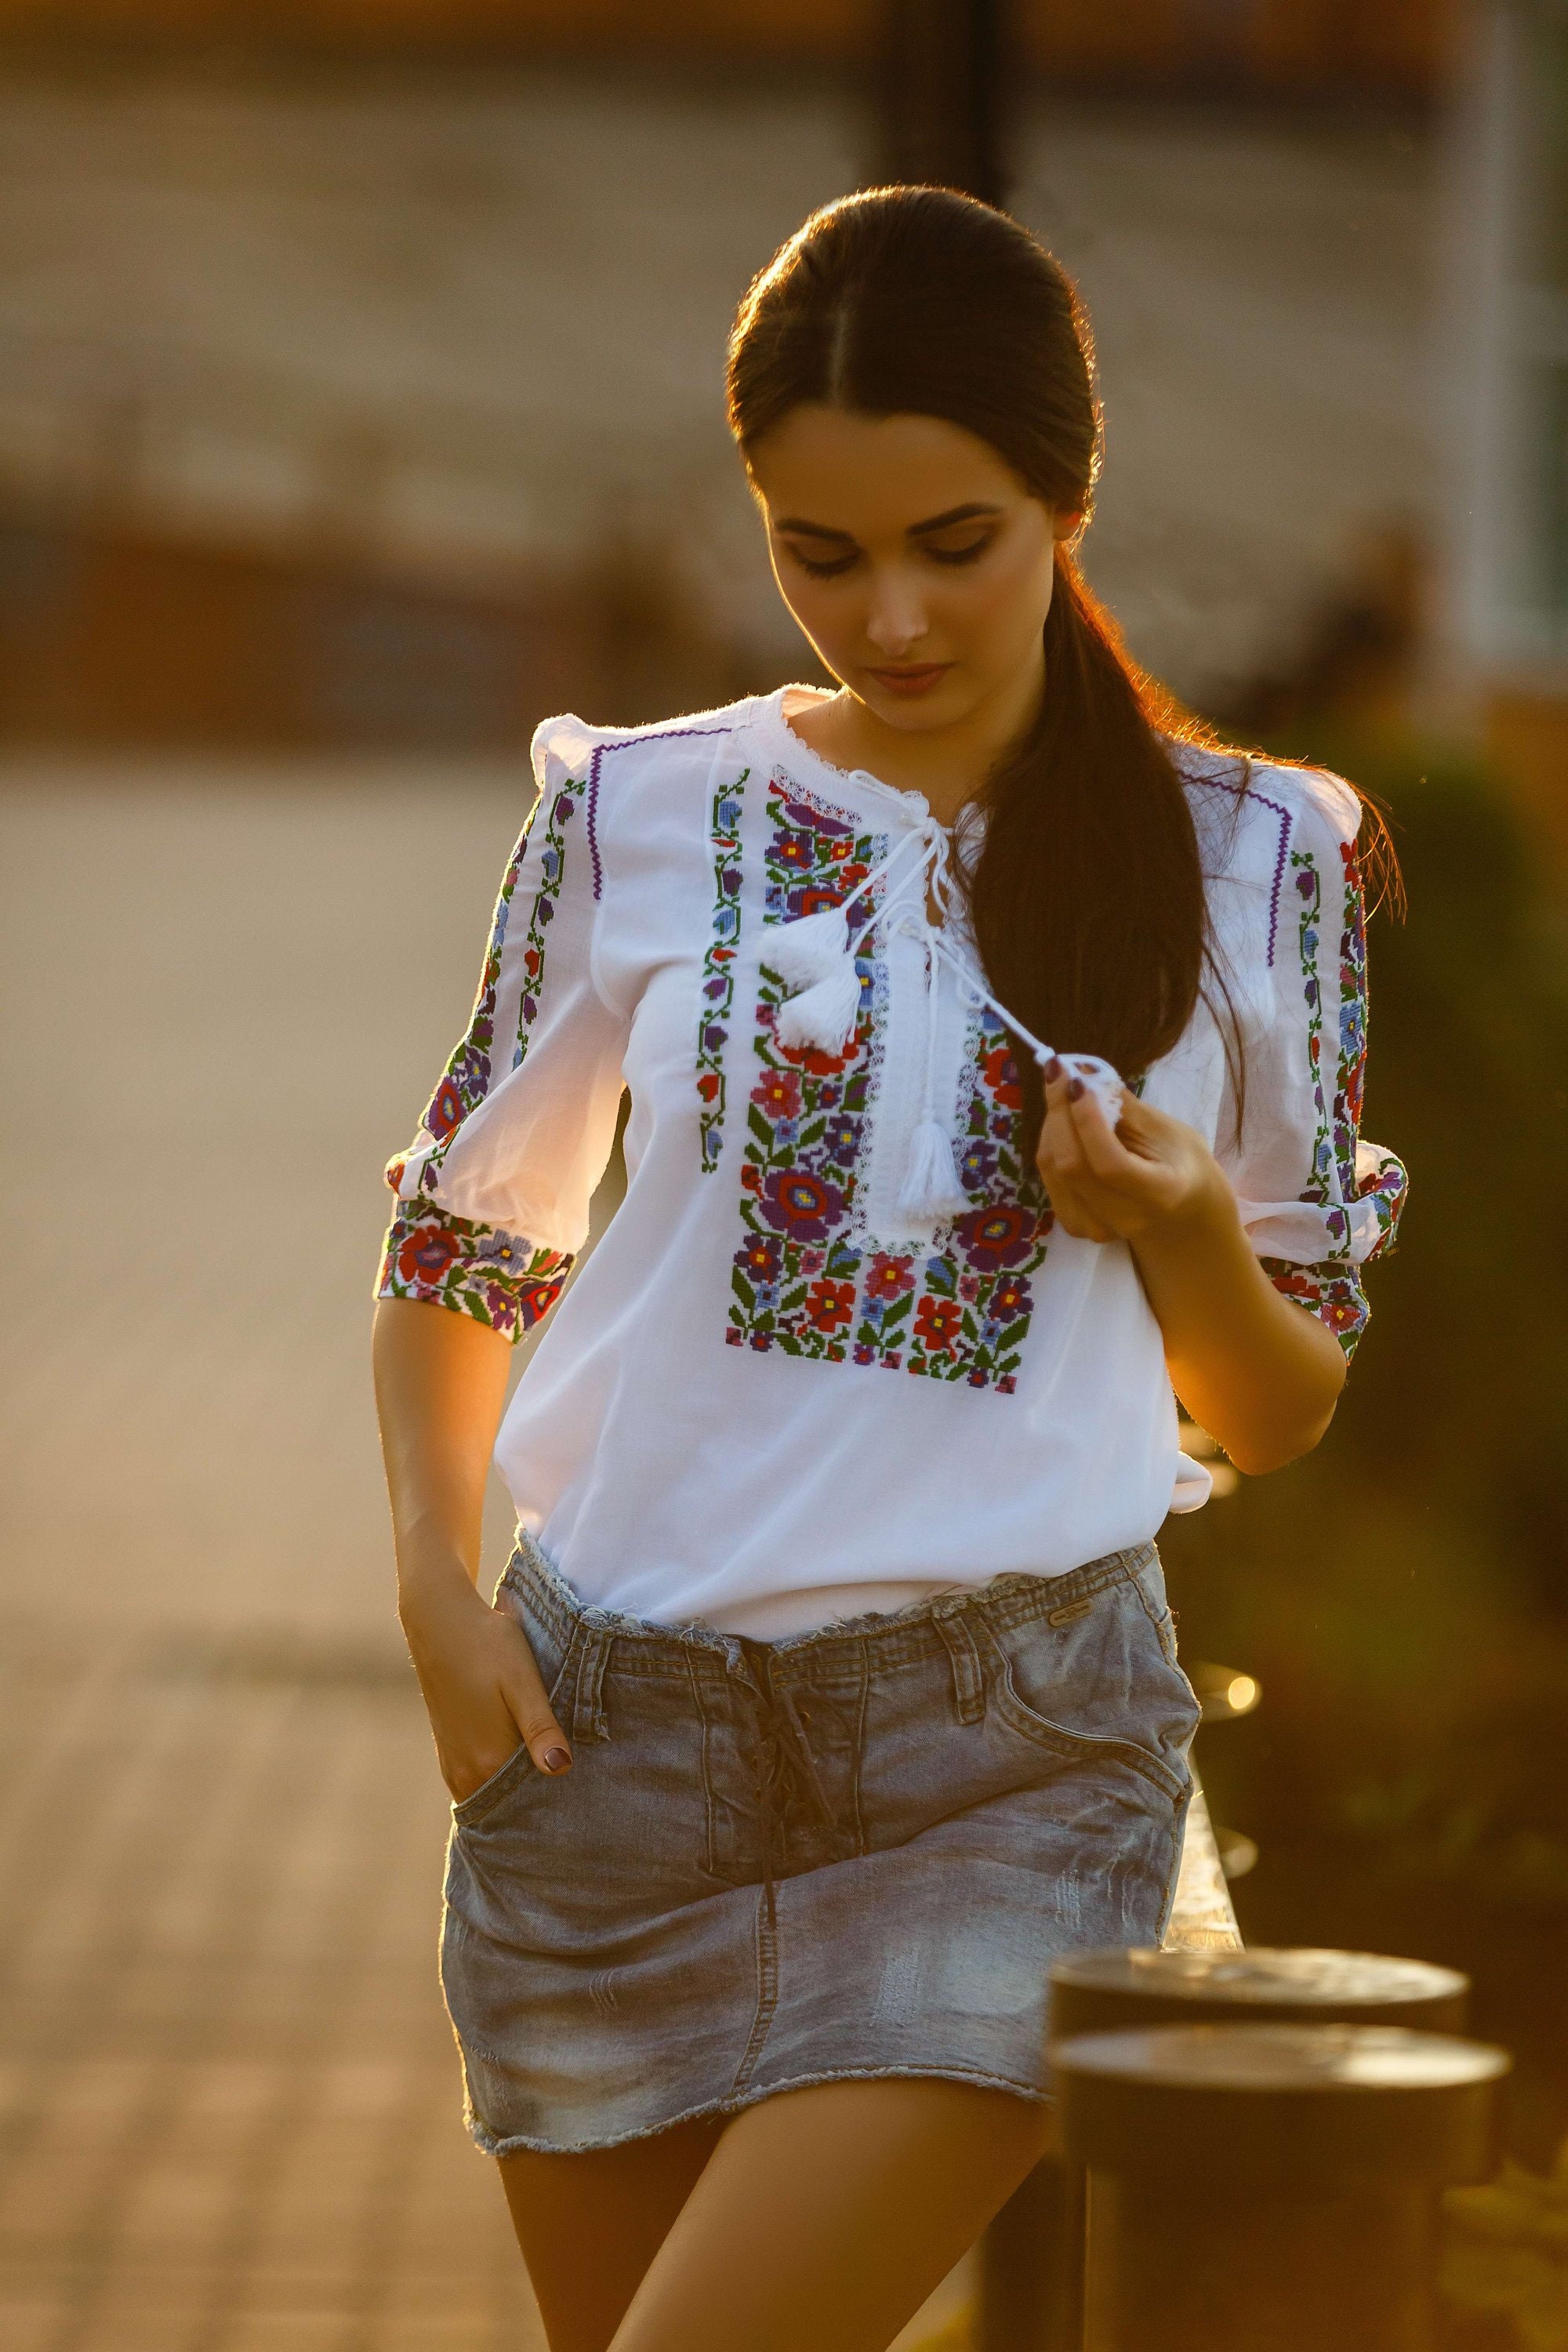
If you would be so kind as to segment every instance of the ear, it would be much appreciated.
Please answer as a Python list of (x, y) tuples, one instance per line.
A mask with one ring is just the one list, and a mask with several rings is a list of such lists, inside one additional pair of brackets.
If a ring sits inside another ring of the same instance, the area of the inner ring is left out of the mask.
[(1053, 510), (1052, 530), (1054, 539), (1059, 542), (1069, 541), (1081, 530), (1084, 520), (1084, 509), (1080, 507), (1075, 509), (1058, 509)]

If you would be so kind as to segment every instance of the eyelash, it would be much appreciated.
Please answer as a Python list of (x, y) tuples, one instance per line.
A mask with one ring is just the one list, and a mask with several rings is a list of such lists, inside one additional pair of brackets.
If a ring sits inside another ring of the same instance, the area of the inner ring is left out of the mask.
[[(992, 538), (987, 536), (969, 547), (956, 551), (943, 551), (930, 547), (924, 551), (931, 561), (946, 567), (958, 567), (977, 562), (992, 545)], [(852, 555), (826, 563), (812, 561), (797, 551), (793, 551), (795, 562), (804, 572), (814, 578), (829, 579), (842, 576), (851, 569), (858, 559)]]

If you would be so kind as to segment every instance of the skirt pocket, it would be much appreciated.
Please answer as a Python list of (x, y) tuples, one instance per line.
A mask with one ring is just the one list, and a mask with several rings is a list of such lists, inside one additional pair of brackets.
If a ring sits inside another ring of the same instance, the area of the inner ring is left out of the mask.
[(1045, 1615), (1016, 1626), (986, 1629), (993, 1653), (993, 1697), (999, 1716), (1014, 1731), (1068, 1760), (1122, 1762), (1177, 1803), (1190, 1785), (1185, 1756), (1198, 1712), (1185, 1678), (1169, 1657), (1139, 1594), (1127, 1583), (1101, 1590), (1089, 1610), (1075, 1609), (1056, 1625)]
[[(492, 1774), (465, 1798), (452, 1801), (453, 1823), (460, 1830), (469, 1828), (486, 1817), (527, 1773), (542, 1781), (549, 1777), (537, 1771), (525, 1744), (521, 1742), (509, 1758)], [(537, 1634), (529, 1638), (546, 1686), (551, 1712), (557, 1714), (561, 1699), (569, 1686), (569, 1673), (578, 1638), (575, 1630), (557, 1662), (552, 1661)], [(521, 1618), (513, 1600), (512, 1612)]]

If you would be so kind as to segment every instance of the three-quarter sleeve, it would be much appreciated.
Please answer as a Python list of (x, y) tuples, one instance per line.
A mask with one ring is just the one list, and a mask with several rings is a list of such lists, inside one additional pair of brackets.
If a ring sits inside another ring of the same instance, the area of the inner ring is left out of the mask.
[(1353, 793), (1336, 777), (1300, 774), (1291, 778), (1301, 796), (1279, 853), (1271, 908), (1272, 997), (1263, 1033), (1247, 1042), (1241, 1135), (1228, 1145), (1222, 1131), (1220, 1157), (1236, 1189), (1247, 1237), (1278, 1289), (1321, 1318), (1351, 1356), (1370, 1312), (1360, 1270), (1393, 1244), (1405, 1193), (1406, 1172), (1393, 1153), (1361, 1138), (1367, 1045), (1366, 912), (1355, 845), (1362, 811)]
[(398, 1204), (386, 1241), (377, 1296), (439, 1303), (517, 1339), (552, 1306), (588, 1232), (590, 1202), (614, 1144), (627, 1025), (601, 992), (595, 973), (599, 871), (588, 833), (586, 744), (574, 722), (543, 727), (533, 745), (539, 796), (501, 880), (473, 1013), (435, 1089), (413, 1144), (386, 1168)]

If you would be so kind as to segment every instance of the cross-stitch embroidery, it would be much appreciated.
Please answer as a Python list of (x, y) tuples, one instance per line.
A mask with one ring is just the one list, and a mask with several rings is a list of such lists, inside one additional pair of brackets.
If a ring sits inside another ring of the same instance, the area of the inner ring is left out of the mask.
[(571, 1255), (538, 1248), (496, 1228), (458, 1218), (432, 1204), (411, 1205), (395, 1217), (388, 1233), (378, 1296), (440, 1304), (515, 1339), (540, 1321), (555, 1301), (573, 1263)]
[[(745, 1234), (733, 1259), (729, 1343), (965, 1382), (1012, 1393), (1033, 1307), (1031, 1282), (1043, 1261), (1052, 1220), (1037, 1171), (1024, 1164), (1016, 1133), (1022, 1097), (1007, 1032), (988, 1010), (969, 1025), (959, 1172), (973, 1204), (921, 1249), (879, 1249), (858, 1215), (859, 1165), (885, 1020), (886, 967), (868, 950), (856, 958), (863, 990), (856, 1029), (841, 1055), (779, 1046), (774, 1024), (785, 992), (767, 969), (765, 940), (753, 1045), (762, 1070), (748, 1104), (741, 1212)], [(773, 778), (767, 806), (772, 831), (764, 852), (765, 921), (776, 924), (838, 904), (887, 853), (884, 836), (864, 831), (784, 778)]]
[(706, 1173), (716, 1169), (722, 1146), (726, 1097), (724, 1061), (734, 989), (733, 965), (740, 941), (742, 916), (741, 821), (749, 768), (732, 783), (716, 790), (710, 812), (710, 838), (714, 875), (712, 936), (705, 954), (701, 974), (697, 1065), (701, 1169)]

